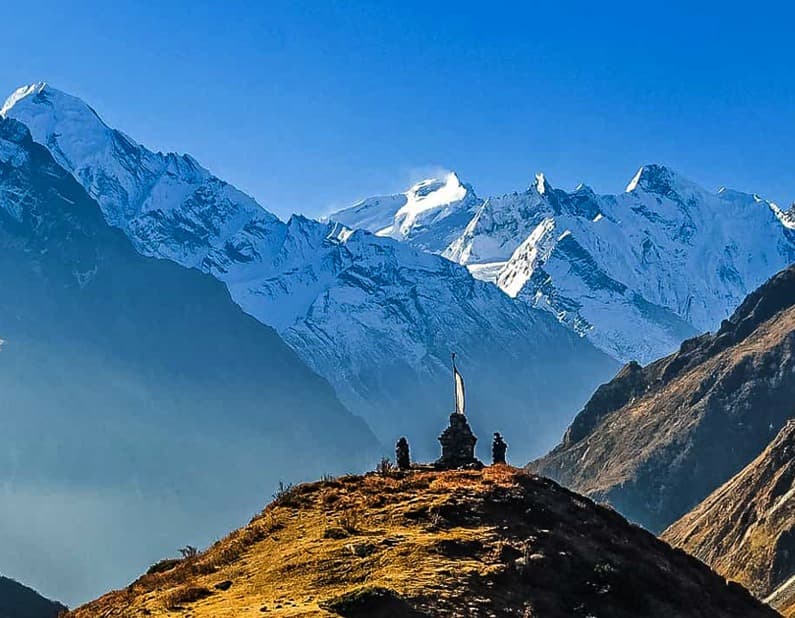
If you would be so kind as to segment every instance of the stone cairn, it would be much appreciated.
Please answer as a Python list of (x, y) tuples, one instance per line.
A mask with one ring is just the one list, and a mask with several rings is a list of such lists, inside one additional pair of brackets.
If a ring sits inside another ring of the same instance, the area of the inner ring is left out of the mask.
[(450, 416), (450, 424), (443, 432), (439, 438), (442, 448), (442, 455), (434, 464), (434, 468), (446, 470), (462, 468), (473, 468), (478, 469), (483, 467), (483, 463), (474, 456), (474, 450), (477, 439), (472, 432), (464, 414), (453, 412)]
[(395, 450), (396, 456), (396, 465), (399, 470), (409, 470), (411, 466), (410, 462), (409, 445), (407, 440), (404, 436), (397, 441)]
[(495, 432), (494, 435), (492, 445), (492, 464), (506, 464), (506, 452), (508, 446), (499, 432)]

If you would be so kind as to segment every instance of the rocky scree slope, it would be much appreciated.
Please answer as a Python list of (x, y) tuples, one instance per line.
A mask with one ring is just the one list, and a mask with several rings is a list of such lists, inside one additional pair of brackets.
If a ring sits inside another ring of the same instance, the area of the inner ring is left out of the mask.
[(795, 420), (790, 420), (766, 449), (739, 473), (711, 494), (695, 508), (663, 532), (660, 538), (699, 558), (725, 577), (739, 582), (760, 598), (772, 597), (777, 608), (783, 609), (789, 599), (786, 594), (776, 595), (776, 589), (795, 579)]
[(759, 196), (726, 189), (711, 193), (667, 167), (653, 164), (641, 168), (621, 195), (599, 195), (583, 184), (572, 192), (553, 187), (541, 173), (526, 191), (481, 199), (454, 174), (418, 183), (403, 194), (370, 198), (330, 216), (332, 220), (404, 241), (468, 266), (475, 276), (495, 282), (508, 294), (553, 314), (561, 322), (618, 360), (646, 363), (674, 351), (683, 340), (705, 330), (712, 330), (735, 309), (745, 296), (773, 274), (795, 260), (795, 218)]
[(434, 448), (429, 423), (450, 408), (450, 351), (456, 351), (470, 384), (472, 421), (477, 432), (500, 430), (513, 436), (513, 454), (526, 459), (549, 449), (570, 420), (567, 414), (581, 405), (592, 388), (618, 368), (612, 360), (558, 324), (554, 317), (508, 298), (493, 286), (474, 280), (464, 267), (387, 238), (295, 216), (283, 223), (248, 196), (216, 177), (188, 156), (151, 152), (124, 134), (107, 126), (85, 102), (42, 83), (15, 91), (1, 112), (28, 125), (35, 141), (49, 149), (56, 161), (73, 174), (100, 206), (107, 222), (123, 230), (140, 253), (202, 270), (224, 282), (235, 300), (248, 314), (275, 328), (305, 362), (332, 383), (345, 406), (365, 418), (384, 443), (392, 443), (399, 431), (408, 431), (418, 452), (429, 456)]
[(553, 482), (501, 465), (478, 471), (438, 472), (416, 471), (404, 474), (353, 476), (299, 486), (283, 494), (250, 522), (193, 559), (159, 565), (124, 589), (110, 593), (74, 611), (70, 616), (167, 616), (178, 610), (195, 617), (300, 616), (390, 617), (399, 616), (545, 617), (600, 616), (608, 618), (653, 617), (777, 616), (737, 584), (730, 584), (702, 563), (625, 520), (615, 512), (564, 489)]
[(546, 456), (528, 465), (529, 470), (552, 477), (573, 489), (600, 500), (607, 500), (629, 518), (657, 532), (669, 526), (753, 460), (795, 413), (795, 265), (785, 269), (747, 297), (733, 315), (718, 330), (684, 342), (678, 352), (644, 367), (632, 362), (623, 368), (612, 381), (599, 387), (567, 431), (562, 443)]

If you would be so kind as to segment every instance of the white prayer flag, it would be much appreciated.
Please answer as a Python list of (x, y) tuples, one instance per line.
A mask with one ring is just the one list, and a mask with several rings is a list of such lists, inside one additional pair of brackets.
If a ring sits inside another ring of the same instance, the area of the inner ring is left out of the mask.
[(455, 386), (455, 411), (460, 414), (465, 415), (465, 392), (464, 381), (462, 376), (455, 366), (453, 368), (454, 372)]

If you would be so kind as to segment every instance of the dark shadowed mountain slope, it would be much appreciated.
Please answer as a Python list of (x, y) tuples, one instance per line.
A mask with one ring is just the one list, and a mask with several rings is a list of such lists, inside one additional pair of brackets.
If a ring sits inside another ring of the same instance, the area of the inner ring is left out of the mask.
[(57, 163), (68, 170), (98, 204), (106, 221), (124, 232), (138, 252), (207, 272), (226, 284), (232, 299), (257, 320), (275, 328), (308, 366), (327, 379), (348, 409), (362, 417), (382, 441), (390, 444), (405, 431), (415, 451), (428, 458), (435, 449), (433, 420), (451, 406), (450, 352), (455, 350), (470, 387), (470, 418), (481, 435), (499, 429), (511, 436), (513, 455), (525, 461), (549, 450), (593, 389), (617, 370), (619, 364), (561, 325), (554, 316), (510, 298), (493, 285), (474, 280), (465, 267), (394, 240), (296, 215), (284, 223), (242, 192), (211, 173), (190, 156), (152, 152), (123, 133), (106, 125), (89, 105), (75, 97), (42, 83), (15, 92), (0, 112), (27, 125), (35, 141), (48, 149)]
[(717, 332), (686, 341), (677, 353), (644, 367), (629, 363), (612, 381), (600, 387), (569, 428), (562, 443), (545, 457), (528, 465), (530, 470), (547, 475), (580, 492), (611, 503), (624, 514), (653, 530), (661, 530), (688, 511), (757, 456), (795, 412), (795, 266), (788, 267), (751, 294)]
[(788, 422), (771, 444), (751, 463), (663, 533), (661, 538), (699, 558), (725, 577), (739, 582), (759, 597), (766, 598), (782, 585), (795, 578), (795, 419)]
[[(183, 545), (207, 539), (210, 531), (252, 512), (251, 494), (269, 495), (279, 479), (298, 480), (326, 472), (356, 469), (373, 460), (378, 445), (366, 425), (340, 405), (328, 383), (309, 370), (275, 332), (239, 310), (221, 283), (202, 273), (138, 254), (123, 234), (105, 224), (98, 207), (68, 173), (55, 163), (46, 149), (33, 142), (24, 126), (12, 120), (0, 120), (0, 391), (3, 399), (0, 420), (0, 547), (0, 568), (12, 567), (22, 579), (70, 603), (124, 581), (141, 560), (152, 560)], [(110, 523), (129, 525), (123, 538), (110, 535)], [(55, 504), (60, 505), (58, 517), (40, 516)]]
[(0, 576), (0, 618), (56, 618), (67, 609), (64, 605), (44, 598), (36, 592), (12, 579)]
[(273, 617), (424, 618), (438, 617), (501, 618), (513, 617), (558, 618), (597, 616), (601, 618), (748, 618), (778, 615), (736, 584), (729, 584), (697, 559), (671, 547), (617, 514), (549, 481), (500, 464), (478, 471), (439, 472), (417, 471), (406, 474), (352, 476), (299, 486), (276, 500), (247, 525), (224, 538), (201, 555), (165, 571), (142, 576), (125, 589), (110, 593), (72, 613), (76, 618), (170, 616), (178, 612), (198, 618)]

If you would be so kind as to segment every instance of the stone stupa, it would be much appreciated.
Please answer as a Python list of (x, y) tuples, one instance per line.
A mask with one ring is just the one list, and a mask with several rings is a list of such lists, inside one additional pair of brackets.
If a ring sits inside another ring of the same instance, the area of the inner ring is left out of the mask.
[(464, 381), (455, 364), (455, 354), (452, 354), (455, 391), (455, 410), (449, 417), (450, 424), (439, 437), (442, 448), (442, 455), (434, 464), (435, 468), (444, 470), (464, 468), (482, 468), (484, 464), (475, 457), (474, 451), (477, 440), (468, 423), (465, 414), (465, 400)]

